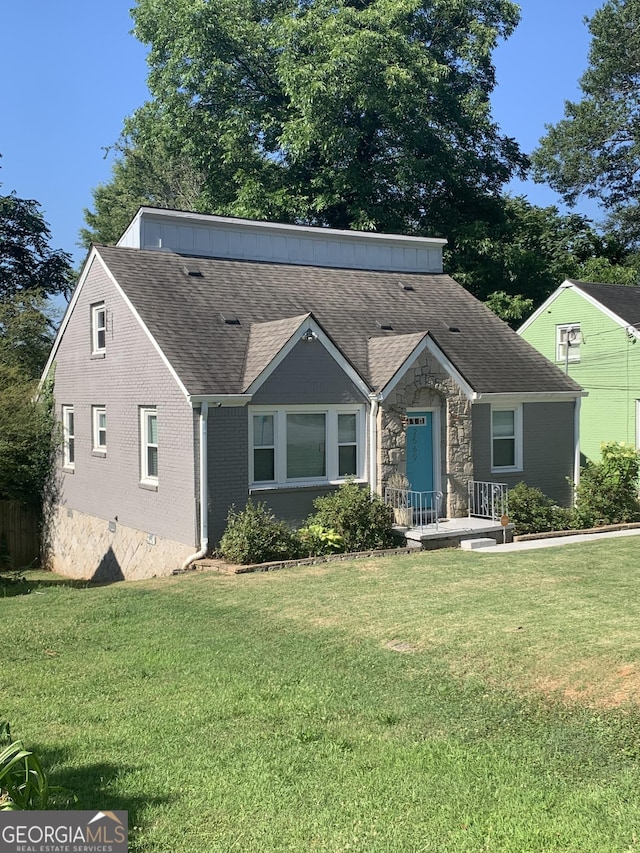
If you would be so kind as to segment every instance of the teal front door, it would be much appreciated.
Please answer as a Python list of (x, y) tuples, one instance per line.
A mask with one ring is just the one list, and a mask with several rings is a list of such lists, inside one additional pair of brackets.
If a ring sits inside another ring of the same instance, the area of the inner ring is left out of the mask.
[(406, 441), (407, 463), (407, 477), (410, 483), (411, 490), (421, 492), (429, 492), (434, 490), (433, 449), (433, 412), (424, 411), (407, 413)]

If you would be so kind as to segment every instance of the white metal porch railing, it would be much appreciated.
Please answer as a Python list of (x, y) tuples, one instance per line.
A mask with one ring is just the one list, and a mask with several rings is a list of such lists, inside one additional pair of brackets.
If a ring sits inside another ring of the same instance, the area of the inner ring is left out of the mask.
[(504, 515), (508, 515), (508, 484), (479, 481), (470, 481), (468, 485), (468, 516), (473, 517), (486, 518), (495, 521), (499, 520)]
[(393, 509), (395, 523), (400, 526), (411, 528), (423, 528), (430, 527), (437, 531), (443, 495), (442, 491), (421, 492), (399, 488), (385, 487), (384, 502)]

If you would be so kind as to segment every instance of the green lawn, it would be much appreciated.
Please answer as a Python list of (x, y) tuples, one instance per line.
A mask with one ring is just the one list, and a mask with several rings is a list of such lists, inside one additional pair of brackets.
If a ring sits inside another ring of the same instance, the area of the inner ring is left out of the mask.
[(95, 588), (61, 585), (41, 574), (29, 594), (0, 598), (0, 717), (11, 720), (13, 733), (38, 750), (53, 781), (76, 791), (79, 809), (128, 809), (132, 852), (179, 853), (226, 851), (362, 851), (368, 853), (577, 851), (640, 851), (640, 615), (638, 539), (631, 537), (546, 550), (490, 555), (448, 551), (235, 576), (206, 573)]

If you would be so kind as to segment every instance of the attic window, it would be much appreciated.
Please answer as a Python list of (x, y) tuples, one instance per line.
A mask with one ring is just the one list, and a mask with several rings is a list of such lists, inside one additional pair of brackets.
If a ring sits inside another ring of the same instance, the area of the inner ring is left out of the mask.
[(376, 325), (379, 329), (387, 331), (393, 331), (393, 326), (391, 323), (387, 322), (380, 321), (376, 321)]
[(203, 274), (200, 268), (194, 265), (184, 265), (183, 269), (186, 275), (192, 277), (203, 277)]
[(399, 281), (398, 284), (399, 288), (403, 291), (408, 292), (415, 292), (415, 288), (413, 285)]
[(236, 315), (229, 313), (221, 313), (220, 316), (221, 321), (226, 325), (235, 326), (239, 326), (240, 322)]

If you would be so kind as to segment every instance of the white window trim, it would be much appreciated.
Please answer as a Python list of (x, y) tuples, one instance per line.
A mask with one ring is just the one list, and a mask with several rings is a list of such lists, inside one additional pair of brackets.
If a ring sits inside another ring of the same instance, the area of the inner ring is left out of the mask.
[[(92, 346), (92, 355), (101, 355), (106, 353), (107, 312), (104, 301), (91, 305), (91, 324)], [(99, 343), (99, 331), (104, 332), (105, 343), (102, 347)], [(104, 316), (103, 325), (98, 323), (98, 316), (101, 311)]]
[(581, 327), (579, 323), (556, 324), (556, 362), (566, 363), (566, 345), (561, 340), (562, 331), (574, 331), (576, 334), (576, 341), (568, 346), (568, 359), (569, 363), (575, 363), (580, 361)]
[[(336, 405), (295, 405), (279, 407), (267, 406), (250, 406), (248, 415), (249, 445), (249, 481), (251, 490), (300, 487), (322, 484), (340, 484), (349, 478), (338, 476), (339, 467), (338, 414), (356, 414), (356, 481), (365, 481), (366, 441), (365, 406), (356, 404), (340, 404)], [(288, 414), (325, 414), (326, 441), (325, 446), (326, 476), (308, 479), (287, 479), (287, 431), (286, 422)], [(271, 481), (254, 481), (253, 415), (272, 415), (274, 419), (274, 463), (275, 479)]]
[[(491, 468), (492, 473), (497, 472), (521, 472), (523, 469), (523, 408), (521, 403), (516, 405), (492, 405), (490, 415)], [(514, 452), (515, 464), (511, 466), (498, 466), (494, 465), (494, 446), (493, 423), (493, 413), (497, 411), (514, 411)]]
[[(107, 447), (106, 406), (92, 406), (92, 446), (93, 452), (102, 455), (106, 455)], [(100, 427), (100, 415), (104, 415), (105, 419), (105, 425), (104, 429)], [(104, 430), (104, 441), (100, 444), (100, 433)]]
[[(75, 414), (73, 405), (62, 405), (62, 412), (63, 436), (63, 469), (70, 471), (75, 471)], [(73, 442), (74, 456), (73, 460), (70, 459), (69, 444), (70, 439)], [(69, 428), (69, 415), (73, 416), (74, 420), (74, 426), (73, 433)]]
[(149, 447), (159, 447), (158, 443), (153, 444), (148, 442), (147, 437), (148, 434), (147, 425), (148, 418), (155, 416), (157, 423), (158, 413), (156, 407), (148, 406), (140, 407), (140, 422), (139, 426), (140, 432), (140, 484), (157, 487), (159, 480), (158, 475), (150, 475), (148, 468), (148, 454), (147, 452)]

